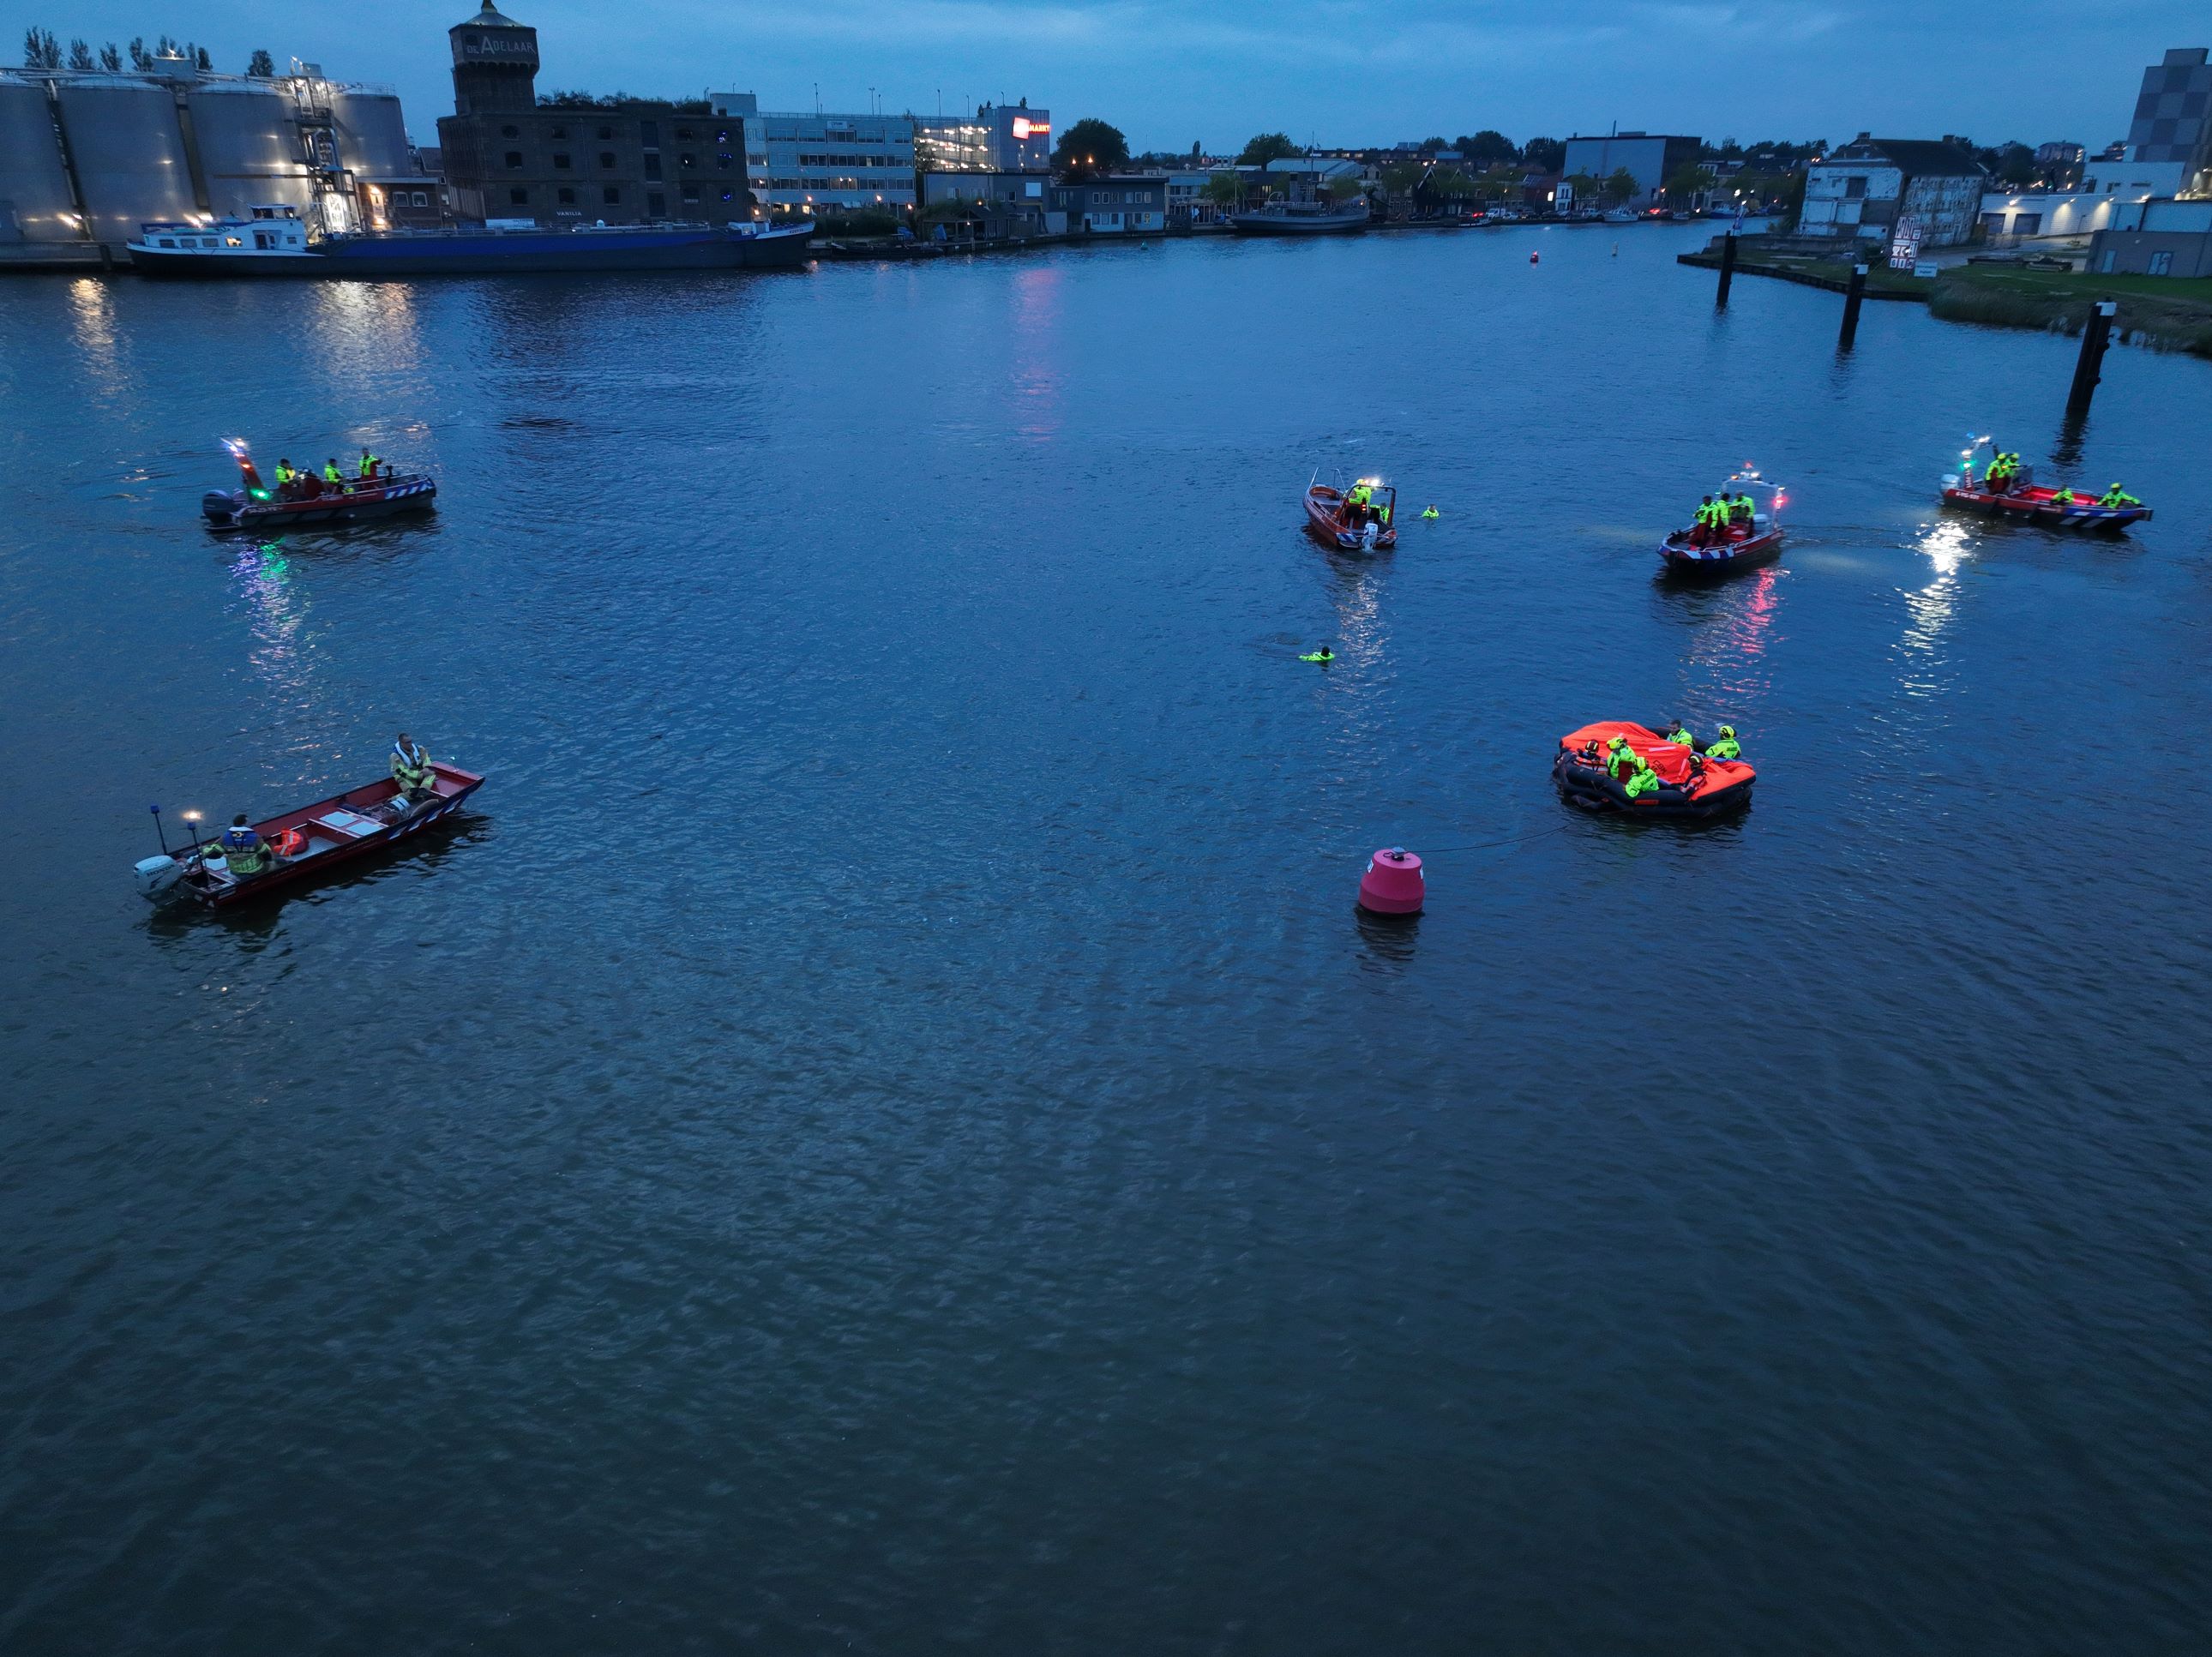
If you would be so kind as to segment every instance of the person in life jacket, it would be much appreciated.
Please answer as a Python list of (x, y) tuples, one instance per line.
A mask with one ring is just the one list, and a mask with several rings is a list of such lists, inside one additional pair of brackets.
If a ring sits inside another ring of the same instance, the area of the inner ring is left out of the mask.
[(1711, 537), (1714, 527), (1714, 504), (1710, 495), (1702, 497), (1693, 517), (1693, 522), (1689, 538), (1692, 545), (1701, 546), (1707, 544)]
[(1303, 662), (1327, 664), (1334, 660), (1334, 652), (1330, 647), (1324, 644), (1313, 652), (1303, 654), (1298, 658)]
[(1985, 485), (1991, 491), (2000, 494), (2009, 493), (2018, 470), (2018, 455), (2010, 452), (1995, 452), (1985, 478)]
[(1666, 734), (1667, 738), (1669, 742), (1696, 751), (1697, 744), (1692, 732), (1678, 720), (1670, 720)]
[(359, 477), (365, 480), (375, 477), (380, 461), (369, 449), (365, 447), (362, 450), (359, 464)]
[(343, 483), (343, 475), (334, 457), (329, 457), (322, 474), (324, 481), (329, 484), (336, 485)]
[(1632, 800), (1658, 789), (1662, 781), (1644, 756), (1632, 752), (1630, 757), (1634, 761), (1634, 771), (1625, 781), (1625, 793)]
[(2061, 488), (2053, 495), (2051, 504), (2061, 508), (2069, 507), (2079, 503), (2079, 497), (2069, 488)]
[(391, 762), (391, 774), (399, 786), (401, 798), (411, 804), (433, 793), (434, 774), (429, 756), (403, 731), (395, 738)]
[(1718, 727), (1718, 737), (1705, 750), (1709, 758), (1735, 760), (1740, 757), (1741, 750), (1732, 725), (1723, 724)]
[(231, 873), (237, 877), (247, 877), (263, 871), (268, 862), (268, 853), (264, 844), (244, 812), (234, 815), (232, 824), (220, 836), (219, 843)]
[(274, 476), (276, 485), (281, 488), (294, 482), (297, 475), (287, 458), (280, 458), (275, 467)]
[(1426, 507), (1420, 516), (1425, 520), (1439, 519), (1440, 515), (1438, 509), (1432, 504)]
[(1748, 534), (1753, 527), (1756, 513), (1755, 503), (1747, 493), (1740, 493), (1731, 504), (1730, 515), (1732, 524), (1741, 528)]
[(1364, 521), (1372, 499), (1372, 489), (1364, 483), (1355, 483), (1346, 497), (1346, 511), (1348, 522), (1356, 525)]
[(1639, 756), (1634, 754), (1622, 736), (1616, 734), (1608, 740), (1605, 764), (1608, 776), (1615, 780), (1620, 780), (1623, 769), (1642, 762)]
[(2097, 505), (2106, 507), (2127, 507), (2142, 505), (2140, 500), (2124, 490), (2121, 485), (2116, 481), (2097, 501)]

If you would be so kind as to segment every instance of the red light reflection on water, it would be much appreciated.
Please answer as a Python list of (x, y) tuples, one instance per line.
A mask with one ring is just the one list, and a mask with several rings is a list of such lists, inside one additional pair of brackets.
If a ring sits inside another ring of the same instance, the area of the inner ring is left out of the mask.
[(1771, 565), (1712, 593), (1714, 610), (1700, 628), (1688, 653), (1689, 663), (1710, 677), (1712, 699), (1741, 711), (1755, 703), (1771, 688), (1771, 675), (1765, 659), (1775, 640), (1779, 604), (1779, 572)]

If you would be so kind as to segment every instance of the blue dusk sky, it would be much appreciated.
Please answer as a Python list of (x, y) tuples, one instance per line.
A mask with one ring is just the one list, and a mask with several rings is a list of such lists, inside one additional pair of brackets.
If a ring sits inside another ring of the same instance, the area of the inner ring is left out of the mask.
[[(972, 100), (1029, 98), (1062, 125), (1087, 114), (1111, 119), (1139, 149), (1233, 149), (1261, 129), (1328, 144), (1386, 143), (1495, 127), (1514, 139), (1633, 128), (1738, 139), (1971, 135), (1979, 141), (2071, 139), (2096, 149), (2125, 133), (2142, 69), (2171, 46), (2212, 45), (2212, 8), (2201, 0), (2015, 0), (1999, 7), (1900, 0), (1747, 0), (1742, 3), (1647, 3), (1643, 1), (1279, 0), (1265, 4), (1206, 0), (821, 0), (808, 5), (678, 0), (629, 7), (571, 0), (511, 0), (510, 15), (540, 29), (541, 87), (692, 96), (710, 87), (755, 91), (769, 108), (869, 108), (960, 111)], [(169, 31), (209, 46), (220, 70), (240, 71), (254, 47), (319, 63), (332, 78), (389, 82), (399, 90), (416, 141), (434, 143), (435, 118), (452, 110), (445, 29), (468, 14), (467, 0), (388, 0), (369, 7), (204, 0), (168, 10), (138, 1), (6, 0), (0, 7), (10, 59), (27, 25), (100, 43)], [(2021, 48), (1999, 57), (1979, 37), (1993, 26)]]

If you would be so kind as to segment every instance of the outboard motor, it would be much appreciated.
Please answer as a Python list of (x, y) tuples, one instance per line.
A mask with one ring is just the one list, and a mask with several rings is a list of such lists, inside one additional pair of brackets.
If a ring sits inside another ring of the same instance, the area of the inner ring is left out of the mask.
[(1364, 525), (1361, 531), (1360, 543), (1364, 550), (1372, 551), (1377, 544), (1380, 530), (1378, 523), (1371, 519)]
[(159, 855), (140, 860), (134, 867), (134, 880), (141, 895), (151, 900), (158, 900), (173, 887), (182, 876), (182, 866), (173, 857)]
[(210, 522), (224, 525), (231, 525), (245, 503), (242, 492), (225, 492), (210, 490), (203, 495), (203, 513)]

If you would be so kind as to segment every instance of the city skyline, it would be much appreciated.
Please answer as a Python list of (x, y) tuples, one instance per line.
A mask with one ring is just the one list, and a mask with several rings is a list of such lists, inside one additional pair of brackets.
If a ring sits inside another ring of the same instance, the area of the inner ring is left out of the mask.
[[(1170, 8), (1139, 1), (1018, 5), (991, 0), (858, 1), (801, 13), (753, 3), (662, 7), (643, 36), (572, 0), (516, 0), (511, 12), (541, 32), (541, 88), (694, 97), (710, 86), (757, 92), (764, 108), (805, 109), (864, 109), (960, 112), (975, 101), (1030, 99), (1066, 123), (1096, 115), (1121, 128), (1135, 149), (1232, 151), (1255, 130), (1279, 130), (1322, 146), (1377, 145), (1495, 128), (1516, 141), (1623, 128), (1745, 140), (1967, 134), (1980, 142), (2075, 140), (2094, 150), (2124, 134), (2143, 67), (2172, 46), (2206, 44), (2212, 33), (2200, 6), (2168, 0), (2129, 0), (2094, 15), (2038, 0), (2008, 9), (2005, 32), (2068, 74), (2030, 95), (2016, 78), (1957, 74), (1966, 41), (1954, 20), (1893, 0), (1827, 4), (1560, 4), (1541, 14), (1485, 2), (1437, 5), (1418, 16), (1367, 0), (1289, 0), (1257, 21), (1217, 3)], [(336, 9), (309, 15), (218, 0), (172, 18), (121, 3), (58, 8), (14, 2), (0, 10), (11, 46), (32, 26), (93, 44), (168, 32), (210, 48), (216, 70), (237, 74), (255, 49), (321, 64), (334, 78), (392, 84), (416, 143), (434, 143), (434, 120), (452, 105), (444, 31), (469, 14), (467, 0), (397, 0), (365, 33)]]

